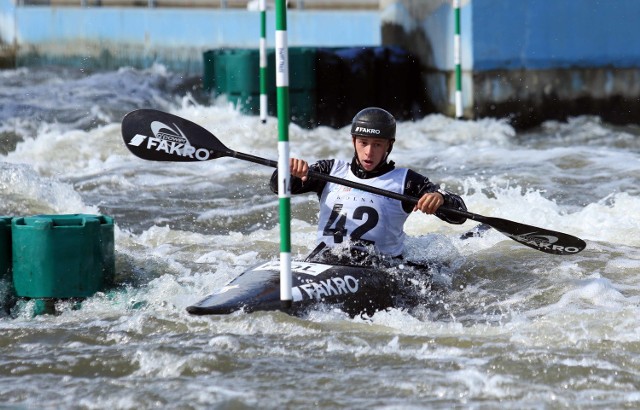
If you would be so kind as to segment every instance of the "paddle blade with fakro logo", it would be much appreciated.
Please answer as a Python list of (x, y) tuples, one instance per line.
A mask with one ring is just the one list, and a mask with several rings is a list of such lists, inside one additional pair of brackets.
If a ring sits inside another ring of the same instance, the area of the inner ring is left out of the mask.
[(152, 109), (141, 109), (130, 112), (122, 120), (122, 135), (126, 146), (133, 154), (143, 159), (157, 161), (192, 162), (205, 161), (229, 155), (229, 150), (211, 133), (199, 125), (175, 115)]
[(576, 254), (582, 251), (586, 247), (586, 243), (581, 239), (574, 236), (533, 226), (493, 217), (482, 217), (482, 221), (486, 223), (515, 241), (532, 248), (546, 253), (560, 255), (567, 255)]

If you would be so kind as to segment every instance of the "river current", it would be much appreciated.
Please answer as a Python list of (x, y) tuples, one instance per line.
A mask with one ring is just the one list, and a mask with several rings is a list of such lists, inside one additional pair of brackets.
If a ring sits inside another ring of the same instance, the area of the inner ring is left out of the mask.
[[(152, 107), (187, 118), (208, 129), (232, 150), (277, 160), (277, 123), (240, 113), (221, 98), (207, 102), (189, 80), (158, 66), (148, 70), (123, 69), (92, 74), (70, 69), (24, 69), (0, 71), (0, 216), (88, 213), (108, 215), (115, 219), (116, 287), (87, 299), (79, 306), (58, 303), (57, 314), (36, 315), (33, 301), (13, 305), (8, 277), (0, 285), (0, 403), (10, 408), (144, 409), (149, 408), (343, 408), (376, 409), (467, 408), (638, 408), (640, 397), (640, 126), (612, 126), (595, 117), (576, 117), (563, 122), (549, 121), (533, 131), (517, 132), (504, 120), (457, 121), (439, 114), (399, 124), (392, 159), (423, 174), (463, 197), (470, 211), (568, 233), (586, 240), (587, 248), (577, 255), (559, 256), (534, 251), (491, 229), (481, 237), (459, 239), (477, 224), (450, 225), (427, 215), (412, 214), (406, 224), (408, 257), (446, 262), (448, 290), (434, 307), (381, 311), (370, 317), (350, 317), (330, 307), (320, 307), (299, 318), (279, 312), (237, 313), (224, 316), (191, 316), (184, 310), (255, 264), (279, 257), (278, 199), (267, 187), (271, 168), (231, 158), (195, 163), (146, 162), (131, 155), (122, 142), (120, 123), (127, 111)], [(310, 130), (290, 125), (291, 155), (308, 159), (351, 158), (350, 130), (321, 127)], [(317, 196), (292, 197), (292, 251), (295, 259), (303, 258), (314, 248)]]

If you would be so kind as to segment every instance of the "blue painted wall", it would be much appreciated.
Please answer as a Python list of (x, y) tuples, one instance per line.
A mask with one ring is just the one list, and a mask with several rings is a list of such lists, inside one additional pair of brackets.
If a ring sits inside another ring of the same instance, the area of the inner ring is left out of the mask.
[[(16, 28), (20, 42), (35, 44), (60, 41), (86, 40), (146, 44), (147, 46), (172, 47), (184, 45), (190, 47), (257, 47), (260, 32), (259, 13), (241, 10), (118, 8), (92, 8), (16, 7)], [(290, 46), (314, 45), (326, 46), (380, 45), (379, 20), (377, 13), (352, 11), (338, 14), (324, 11), (289, 11), (288, 16), (288, 31)], [(267, 41), (274, 44), (275, 18), (274, 12), (269, 12), (266, 19), (273, 24), (267, 32)]]
[(469, 4), (472, 17), (473, 59), (472, 66), (474, 70), (515, 69), (541, 69), (575, 67), (640, 67), (640, 0), (474, 0)]
[[(462, 0), (462, 63), (465, 70), (482, 71), (500, 69), (537, 69), (571, 67), (634, 67), (640, 65), (640, 0)], [(145, 60), (160, 60), (175, 55), (182, 60), (208, 49), (222, 47), (257, 48), (259, 31), (259, 13), (245, 10), (120, 8), (28, 7), (15, 6), (14, 0), (0, 0), (0, 41), (6, 43), (17, 41), (18, 53), (26, 50), (67, 55), (75, 51), (91, 56), (97, 46), (104, 46), (112, 53), (146, 53)], [(390, 2), (383, 11), (309, 11), (289, 10), (288, 15), (289, 45), (294, 46), (382, 46), (381, 25), (390, 21), (411, 30), (422, 30), (432, 48), (429, 64), (433, 68), (446, 71), (453, 70), (453, 12), (449, 1), (424, 0), (424, 6), (416, 5), (415, 1), (399, 0)], [(269, 45), (274, 43), (274, 26), (267, 29)], [(273, 25), (275, 20), (274, 12), (268, 12), (268, 21)], [(422, 6), (427, 12), (416, 13)]]
[(15, 39), (15, 33), (14, 22), (15, 24), (14, 11), (15, 7), (11, 0), (0, 0), (0, 44), (12, 44)]
[[(508, 115), (517, 111), (532, 124), (572, 102), (580, 102), (566, 114), (597, 113), (614, 105), (618, 121), (640, 117), (640, 93), (637, 79), (640, 74), (640, 0), (461, 0), (463, 102), (467, 116)], [(66, 64), (90, 68), (113, 68), (121, 66), (147, 67), (159, 62), (171, 70), (200, 75), (203, 71), (203, 51), (219, 48), (258, 48), (259, 12), (246, 10), (134, 8), (26, 7), (15, 6), (15, 0), (0, 0), (0, 58), (13, 52), (18, 65)], [(293, 47), (347, 47), (397, 45), (411, 52), (422, 64), (425, 96), (439, 112), (452, 113), (454, 101), (454, 16), (451, 0), (386, 0), (381, 10), (356, 11), (336, 10), (289, 10), (287, 14), (289, 45)], [(273, 47), (275, 16), (272, 10), (268, 14), (267, 44)], [(528, 115), (535, 108), (537, 115)]]
[[(260, 32), (260, 14), (256, 11), (229, 9), (175, 8), (56, 7), (40, 6), (15, 6), (12, 0), (0, 0), (0, 43), (16, 43), (17, 60), (25, 65), (55, 63), (84, 64), (109, 68), (126, 65), (147, 67), (154, 63), (161, 63), (172, 69), (193, 74), (202, 72), (204, 51), (217, 48), (258, 48)], [(338, 13), (320, 10), (309, 11), (291, 10), (286, 14), (289, 46), (324, 46), (328, 47), (381, 46), (380, 17), (377, 11), (342, 11)], [(267, 43), (273, 47), (275, 34), (275, 13), (270, 10), (267, 14)]]

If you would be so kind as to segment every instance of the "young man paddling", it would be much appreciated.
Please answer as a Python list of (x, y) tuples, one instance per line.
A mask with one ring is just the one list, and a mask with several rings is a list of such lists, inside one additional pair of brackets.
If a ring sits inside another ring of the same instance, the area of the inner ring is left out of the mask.
[[(353, 246), (373, 248), (374, 252), (385, 257), (402, 257), (405, 235), (403, 226), (410, 213), (416, 211), (435, 215), (448, 223), (463, 224), (466, 218), (450, 216), (438, 210), (442, 207), (466, 210), (465, 204), (459, 196), (443, 190), (426, 177), (406, 168), (396, 168), (394, 162), (387, 159), (395, 141), (396, 119), (386, 110), (371, 106), (357, 113), (352, 122), (351, 133), (355, 153), (351, 162), (335, 159), (321, 160), (309, 166), (306, 161), (294, 158), (290, 159), (291, 185), (291, 194), (315, 192), (320, 199), (320, 209), (317, 238), (319, 243), (323, 243), (330, 247), (340, 246), (348, 243)], [(306, 173), (311, 170), (420, 199), (416, 205), (325, 181), (309, 178)], [(272, 176), (270, 185), (273, 192), (278, 193), (277, 170)]]

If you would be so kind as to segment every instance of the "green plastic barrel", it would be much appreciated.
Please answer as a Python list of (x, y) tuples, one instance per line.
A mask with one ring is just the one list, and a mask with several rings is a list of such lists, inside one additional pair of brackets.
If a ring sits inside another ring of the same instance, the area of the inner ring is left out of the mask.
[[(260, 86), (259, 49), (219, 49), (203, 52), (204, 64), (203, 87), (207, 90), (220, 94), (226, 95), (229, 101), (245, 114), (258, 115), (260, 110)], [(316, 126), (316, 49), (308, 47), (292, 47), (288, 49), (289, 57), (289, 79), (290, 109), (292, 121), (302, 126), (311, 127)], [(276, 115), (275, 49), (267, 49), (267, 68), (266, 72), (269, 115)]]
[(221, 94), (226, 93), (228, 88), (226, 79), (227, 77), (226, 70), (227, 60), (226, 62), (227, 56), (231, 51), (227, 49), (216, 49), (212, 50), (209, 50), (203, 53), (204, 62), (203, 79), (203, 87), (206, 91), (213, 92), (216, 94)]
[(210, 91), (214, 91), (218, 94), (248, 95), (255, 94), (259, 95), (260, 90), (259, 75), (259, 54), (258, 50), (250, 49), (216, 49), (203, 52), (204, 63), (203, 80), (203, 89)]
[(313, 128), (317, 126), (316, 105), (316, 89), (308, 89), (306, 90), (290, 90), (289, 100), (290, 98), (290, 113), (292, 122), (304, 128)]
[[(289, 57), (289, 100), (291, 121), (305, 128), (313, 128), (317, 125), (317, 114), (316, 65), (317, 53), (316, 48), (302, 47), (293, 47), (288, 49)], [(268, 100), (269, 115), (278, 115), (276, 110), (277, 104), (276, 90), (275, 86), (271, 89)], [(273, 50), (269, 50), (268, 57), (267, 78), (275, 78), (275, 55)]]
[(207, 91), (211, 91), (215, 89), (216, 77), (214, 61), (215, 61), (217, 50), (208, 50), (203, 53), (203, 61), (204, 59), (203, 68), (203, 89)]
[(4, 279), (6, 274), (7, 276), (11, 270), (12, 263), (11, 242), (11, 223), (12, 217), (0, 216), (0, 280)]
[(223, 57), (224, 66), (226, 74), (226, 93), (231, 94), (246, 94), (259, 96), (260, 92), (259, 55), (258, 50), (248, 49), (234, 49), (226, 53)]
[(228, 51), (219, 62), (220, 66), (219, 71), (223, 71), (226, 81), (226, 88), (222, 93), (226, 94), (229, 101), (235, 105), (240, 111), (246, 114), (258, 115), (260, 108), (260, 89), (259, 66), (259, 54), (257, 50), (247, 49), (234, 49)]
[(310, 91), (316, 89), (316, 63), (317, 53), (315, 48), (305, 47), (293, 47), (288, 49), (289, 61), (289, 89), (292, 91)]
[(13, 281), (17, 296), (32, 298), (78, 298), (91, 296), (113, 284), (115, 273), (115, 263), (113, 219), (104, 215), (73, 214), (69, 215), (41, 215), (28, 217), (12, 218)]

